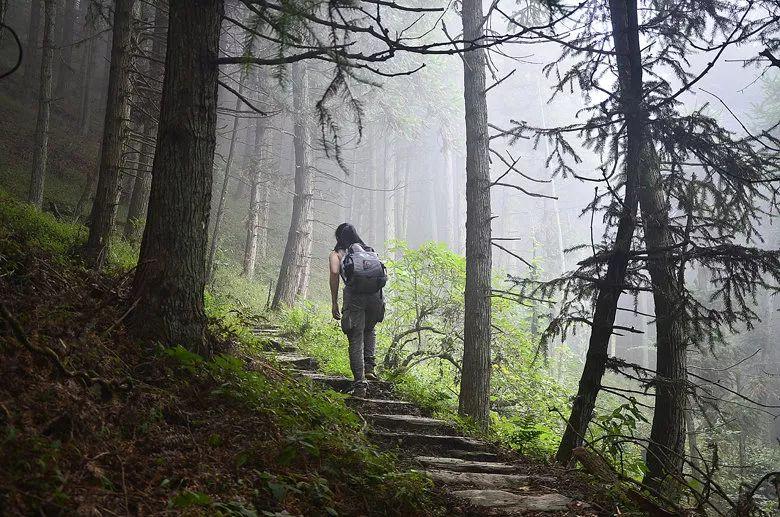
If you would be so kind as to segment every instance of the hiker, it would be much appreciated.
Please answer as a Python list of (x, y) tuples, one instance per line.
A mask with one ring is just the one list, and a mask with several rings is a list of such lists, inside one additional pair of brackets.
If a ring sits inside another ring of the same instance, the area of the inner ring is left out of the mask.
[[(386, 269), (373, 249), (366, 245), (360, 237), (352, 224), (342, 223), (335, 230), (336, 244), (329, 257), (330, 273), (330, 284), (333, 318), (341, 321), (341, 327), (349, 342), (349, 358), (354, 380), (352, 396), (365, 398), (369, 381), (377, 380), (374, 370), (375, 366), (375, 325), (384, 319), (385, 306), (382, 290), (387, 280)], [(344, 280), (345, 286), (343, 292), (343, 311), (339, 311), (338, 294), (340, 278)]]

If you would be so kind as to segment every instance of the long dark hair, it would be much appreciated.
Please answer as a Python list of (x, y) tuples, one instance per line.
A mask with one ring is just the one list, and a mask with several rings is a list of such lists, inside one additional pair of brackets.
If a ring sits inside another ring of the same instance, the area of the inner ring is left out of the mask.
[(357, 243), (361, 244), (362, 246), (366, 246), (353, 225), (349, 223), (342, 223), (337, 228), (335, 232), (335, 236), (337, 240), (334, 250), (347, 250), (352, 244)]

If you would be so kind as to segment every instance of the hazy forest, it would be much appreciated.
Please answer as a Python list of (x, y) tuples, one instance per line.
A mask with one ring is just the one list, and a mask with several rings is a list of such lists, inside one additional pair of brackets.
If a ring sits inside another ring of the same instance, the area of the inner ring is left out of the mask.
[(780, 0), (0, 0), (0, 515), (435, 516), (780, 515)]

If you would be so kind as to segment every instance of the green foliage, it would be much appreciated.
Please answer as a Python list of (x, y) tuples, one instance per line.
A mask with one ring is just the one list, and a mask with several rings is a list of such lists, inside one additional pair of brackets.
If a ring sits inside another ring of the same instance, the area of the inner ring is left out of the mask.
[(33, 248), (60, 258), (69, 255), (76, 247), (84, 242), (86, 235), (86, 228), (80, 225), (59, 221), (52, 214), (41, 212), (31, 205), (17, 201), (4, 192), (0, 191), (0, 238), (6, 238), (13, 241), (14, 246), (23, 249)]
[(332, 319), (329, 310), (325, 310), (324, 306), (319, 307), (309, 303), (305, 303), (285, 312), (282, 317), (282, 333), (296, 335), (296, 344), (301, 350), (317, 359), (322, 370), (326, 373), (337, 375), (351, 376), (351, 371), (349, 366), (348, 343), (338, 323)]

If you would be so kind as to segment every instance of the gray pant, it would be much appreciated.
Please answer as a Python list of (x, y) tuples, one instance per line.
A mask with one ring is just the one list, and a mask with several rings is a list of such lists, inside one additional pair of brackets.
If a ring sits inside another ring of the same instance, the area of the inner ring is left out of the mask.
[(375, 346), (376, 342), (375, 325), (384, 319), (385, 306), (382, 293), (362, 294), (353, 293), (347, 286), (343, 292), (343, 306), (341, 324), (341, 328), (348, 338), (350, 365), (355, 382), (365, 382), (365, 372), (373, 372), (375, 365)]

